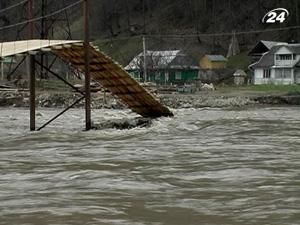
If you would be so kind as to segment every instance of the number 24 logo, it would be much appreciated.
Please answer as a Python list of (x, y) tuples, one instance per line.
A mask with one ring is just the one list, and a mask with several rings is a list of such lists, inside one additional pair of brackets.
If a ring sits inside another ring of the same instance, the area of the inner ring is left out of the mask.
[(289, 11), (287, 9), (283, 8), (278, 8), (270, 11), (263, 17), (262, 22), (265, 23), (274, 23), (278, 22), (283, 23), (289, 15)]

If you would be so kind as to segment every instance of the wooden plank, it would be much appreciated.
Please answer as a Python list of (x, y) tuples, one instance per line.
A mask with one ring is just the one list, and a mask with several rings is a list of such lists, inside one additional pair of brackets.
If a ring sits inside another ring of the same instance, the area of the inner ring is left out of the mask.
[[(164, 106), (148, 91), (136, 81), (118, 64), (113, 61), (113, 60), (96, 49), (91, 46), (91, 61), (90, 65), (92, 78), (100, 83), (102, 87), (110, 91), (113, 95), (117, 97), (130, 108), (135, 112), (143, 116), (148, 117), (173, 116), (172, 112), (168, 108)], [(81, 71), (84, 71), (83, 65), (84, 67), (83, 54), (84, 50), (83, 46), (78, 46), (72, 43), (72, 47), (52, 50), (53, 52), (64, 60), (71, 63), (73, 66)]]

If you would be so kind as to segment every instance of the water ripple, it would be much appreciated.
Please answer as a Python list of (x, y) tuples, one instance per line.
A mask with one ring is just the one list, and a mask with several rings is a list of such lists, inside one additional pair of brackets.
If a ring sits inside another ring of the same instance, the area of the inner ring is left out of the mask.
[[(99, 224), (144, 225), (148, 224), (167, 225), (197, 224), (218, 225), (248, 225), (261, 224), (280, 225), (285, 224), (298, 225), (300, 212), (300, 147), (300, 127), (299, 108), (295, 107), (285, 108), (279, 107), (242, 110), (204, 109), (185, 109), (175, 110), (175, 117), (154, 120), (151, 127), (126, 130), (107, 129), (87, 132), (83, 132), (83, 110), (73, 110), (41, 132), (28, 133), (28, 111), (20, 109), (0, 109), (0, 224), (49, 224), (53, 225), (68, 224)], [(94, 120), (104, 120), (136, 117), (127, 111), (96, 110), (92, 112)], [(42, 110), (37, 122), (41, 124), (57, 113), (57, 110)]]

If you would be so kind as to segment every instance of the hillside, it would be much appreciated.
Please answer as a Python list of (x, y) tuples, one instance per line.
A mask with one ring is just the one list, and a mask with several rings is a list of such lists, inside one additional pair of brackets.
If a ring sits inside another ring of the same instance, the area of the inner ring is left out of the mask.
[[(116, 58), (123, 63), (126, 64), (131, 57), (142, 50), (142, 42), (141, 37), (135, 37), (138, 35), (147, 34), (147, 48), (152, 50), (159, 49), (181, 49), (190, 53), (197, 59), (204, 53), (220, 53), (226, 55), (229, 44), (231, 39), (231, 35), (211, 37), (200, 36), (201, 34), (214, 33), (230, 33), (234, 31), (239, 31), (262, 30), (270, 28), (277, 28), (289, 26), (299, 25), (299, 14), (300, 0), (277, 1), (271, 0), (259, 0), (253, 1), (245, 0), (241, 1), (225, 0), (213, 0), (209, 1), (205, 0), (143, 0), (106, 0), (102, 1), (97, 1), (97, 4), (93, 5), (92, 17), (92, 37), (97, 40), (98, 45), (108, 53)], [(291, 31), (279, 31), (263, 33), (239, 35), (237, 37), (241, 51), (245, 52), (259, 40), (263, 39), (267, 40), (294, 41), (300, 41), (300, 31), (293, 30)], [(287, 21), (283, 24), (269, 25), (265, 25), (261, 23), (261, 19), (268, 11), (278, 7), (283, 7), (288, 9), (291, 14)], [(199, 36), (183, 38), (185, 37), (172, 38), (163, 36), (167, 34), (185, 35), (188, 34), (200, 34)], [(108, 41), (103, 41), (103, 39), (112, 39)], [(123, 37), (131, 37), (133, 38), (127, 39)]]
[[(148, 35), (146, 41), (147, 49), (179, 49), (188, 52), (196, 58), (205, 53), (220, 53), (226, 55), (230, 40), (232, 35), (210, 36), (205, 37), (201, 34), (240, 32), (239, 31), (261, 30), (269, 28), (276, 28), (299, 25), (300, 0), (257, 0), (253, 1), (247, 0), (239, 1), (229, 0), (110, 0), (91, 0), (91, 37), (102, 49), (125, 65), (133, 56), (142, 50), (142, 42), (141, 35)], [(241, 51), (245, 52), (260, 39), (287, 41), (300, 41), (300, 30), (276, 31), (272, 32), (237, 35), (238, 40)], [(291, 15), (284, 24), (266, 25), (261, 23), (261, 19), (268, 11), (278, 7), (283, 7), (288, 9)], [(71, 29), (72, 39), (82, 38), (81, 17), (81, 10), (78, 6), (66, 12)], [(5, 14), (0, 14), (0, 25), (6, 25), (17, 22), (27, 17), (24, 7), (15, 9)], [(47, 3), (46, 14), (61, 8), (66, 5), (76, 2), (76, 0), (42, 0)], [(53, 34), (49, 33), (49, 37), (64, 38), (61, 31), (62, 24), (56, 23)], [(16, 29), (6, 32), (2, 32), (2, 39), (15, 39)], [(1, 9), (21, 1), (19, 0), (0, 0)], [(41, 16), (41, 1), (35, 1), (35, 16)], [(171, 34), (181, 35), (200, 34), (192, 37), (169, 37), (163, 36)], [(23, 13), (18, 13), (21, 8)], [(25, 35), (23, 31), (20, 36)]]

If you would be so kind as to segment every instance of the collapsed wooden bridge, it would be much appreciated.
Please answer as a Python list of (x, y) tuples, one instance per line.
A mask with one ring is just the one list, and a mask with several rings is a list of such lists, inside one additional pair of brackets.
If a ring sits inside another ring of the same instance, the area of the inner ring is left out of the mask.
[[(126, 72), (119, 64), (92, 45), (89, 45), (89, 72), (92, 79), (98, 82), (106, 89), (128, 106), (133, 111), (144, 117), (152, 117), (152, 118), (164, 116), (173, 116), (172, 112), (158, 101), (150, 92), (143, 87)], [(6, 42), (0, 44), (0, 57), (2, 58), (10, 56), (15, 56), (27, 54), (30, 55), (34, 55), (40, 52), (51, 52), (60, 58), (68, 64), (69, 64), (83, 73), (85, 73), (86, 64), (85, 53), (85, 46), (82, 41), (64, 40), (28, 40), (24, 41)]]
[[(90, 71), (92, 79), (99, 82), (104, 88), (110, 91), (113, 95), (117, 97), (133, 111), (145, 117), (150, 117), (171, 116), (172, 114), (167, 107), (163, 106), (158, 100), (135, 80), (117, 63), (94, 47), (90, 46)], [(52, 49), (52, 52), (67, 62), (70, 62), (73, 66), (81, 71), (84, 71), (84, 54), (83, 45), (77, 45), (79, 43), (67, 46), (63, 45), (61, 49)]]

